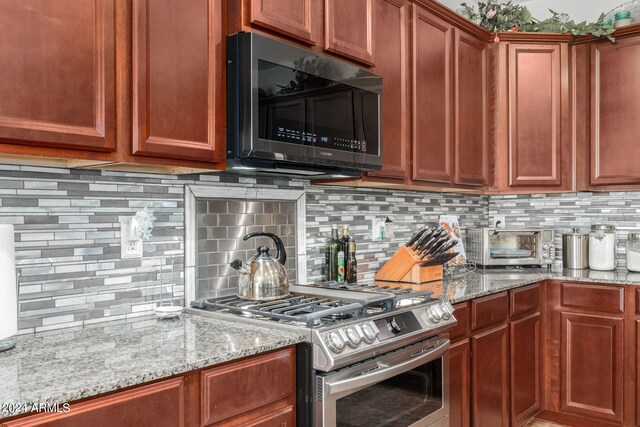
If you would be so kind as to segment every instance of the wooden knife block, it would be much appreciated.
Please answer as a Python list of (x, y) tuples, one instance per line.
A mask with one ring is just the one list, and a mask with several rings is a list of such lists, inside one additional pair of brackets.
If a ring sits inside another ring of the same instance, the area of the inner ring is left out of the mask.
[(375, 280), (379, 281), (394, 282), (400, 282), (418, 284), (441, 280), (443, 279), (443, 266), (439, 265), (424, 267), (420, 267), (421, 262), (422, 264), (426, 260), (420, 260), (416, 252), (405, 246), (401, 246), (395, 254), (391, 258), (375, 275)]

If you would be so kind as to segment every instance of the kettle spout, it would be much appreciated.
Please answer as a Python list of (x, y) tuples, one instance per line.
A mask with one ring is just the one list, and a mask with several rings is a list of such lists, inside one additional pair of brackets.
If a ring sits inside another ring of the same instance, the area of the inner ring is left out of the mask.
[(230, 264), (230, 266), (236, 270), (241, 274), (245, 275), (249, 273), (249, 269), (247, 265), (242, 261), (238, 259), (234, 259)]

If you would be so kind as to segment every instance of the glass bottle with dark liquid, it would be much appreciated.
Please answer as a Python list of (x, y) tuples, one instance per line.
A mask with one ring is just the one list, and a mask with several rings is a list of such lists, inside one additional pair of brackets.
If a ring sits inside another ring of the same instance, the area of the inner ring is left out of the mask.
[(338, 234), (338, 225), (334, 224), (331, 229), (331, 237), (327, 241), (325, 245), (325, 264), (327, 280), (330, 281), (338, 281), (338, 254), (341, 248), (341, 243)]

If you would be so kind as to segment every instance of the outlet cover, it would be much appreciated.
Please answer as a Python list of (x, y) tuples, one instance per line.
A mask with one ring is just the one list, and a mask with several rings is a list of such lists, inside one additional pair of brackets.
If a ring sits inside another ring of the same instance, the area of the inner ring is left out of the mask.
[(500, 216), (494, 216), (491, 221), (491, 225), (492, 227), (501, 228), (505, 228), (506, 226), (506, 219), (504, 215)]
[(121, 259), (143, 258), (143, 242), (138, 233), (137, 228), (134, 223), (134, 217), (119, 217), (120, 224), (121, 244)]

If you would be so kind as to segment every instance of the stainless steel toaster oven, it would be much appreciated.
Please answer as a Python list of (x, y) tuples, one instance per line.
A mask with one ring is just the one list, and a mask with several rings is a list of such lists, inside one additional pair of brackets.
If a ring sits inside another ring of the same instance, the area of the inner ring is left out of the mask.
[(485, 266), (520, 266), (539, 265), (544, 266), (553, 264), (555, 257), (554, 232), (552, 229), (534, 228), (495, 228), (488, 227), (477, 229), (471, 229), (467, 231), (467, 260)]

